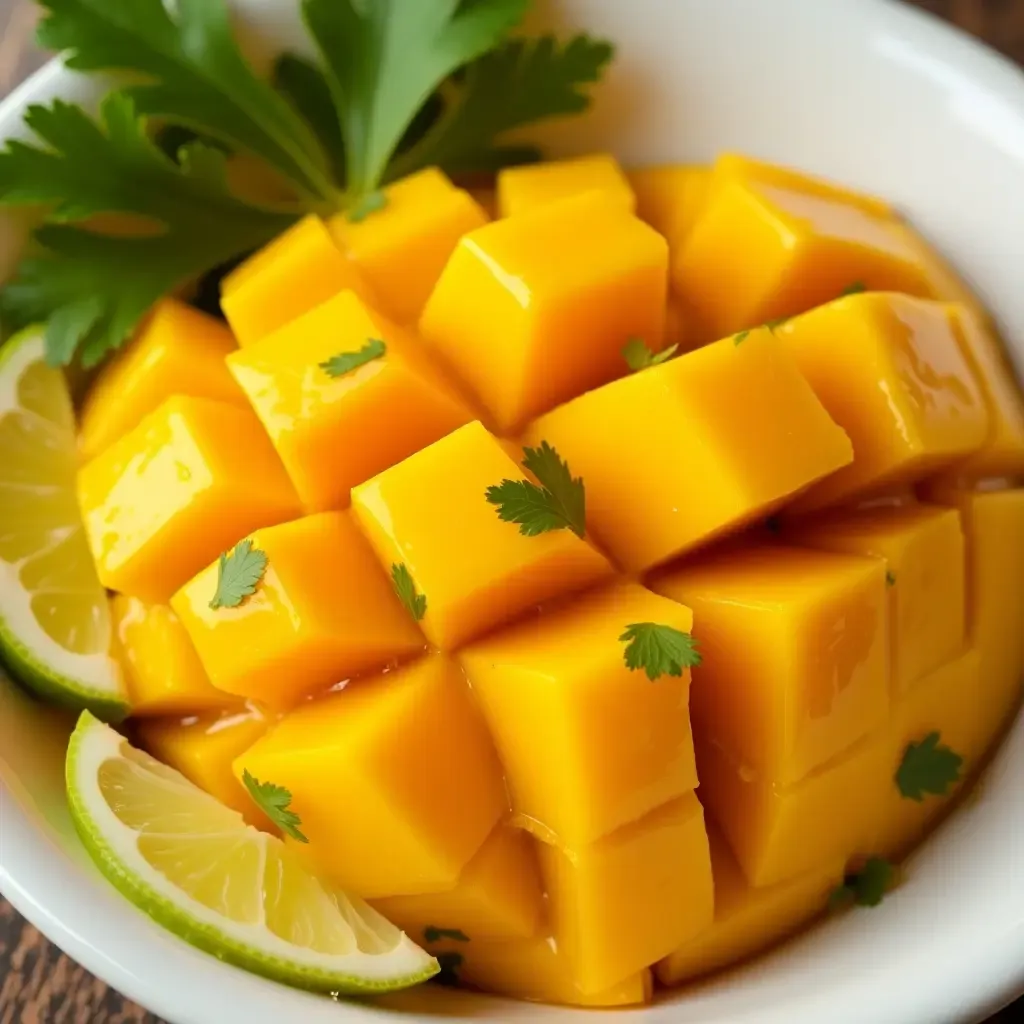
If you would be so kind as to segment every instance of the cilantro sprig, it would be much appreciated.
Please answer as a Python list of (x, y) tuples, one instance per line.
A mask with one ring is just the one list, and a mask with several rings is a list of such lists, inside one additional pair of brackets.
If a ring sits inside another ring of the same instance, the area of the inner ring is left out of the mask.
[(269, 559), (264, 551), (254, 548), (251, 538), (242, 541), (229, 552), (221, 553), (218, 564), (218, 578), (215, 593), (209, 605), (212, 610), (237, 607), (241, 605), (246, 598), (254, 594), (268, 567)]
[(651, 367), (659, 365), (671, 359), (676, 353), (679, 347), (676, 343), (658, 352), (651, 351), (642, 338), (629, 338), (621, 353), (627, 365), (633, 373)]
[(309, 843), (308, 839), (300, 829), (301, 817), (289, 808), (293, 794), (287, 789), (269, 782), (260, 782), (245, 768), (242, 778), (243, 783), (250, 796), (275, 826), (288, 836), (302, 843)]
[(372, 361), (383, 357), (386, 353), (386, 344), (382, 339), (370, 338), (359, 350), (340, 353), (319, 364), (328, 376), (335, 378), (343, 376), (356, 369)]
[(839, 909), (849, 904), (866, 907), (875, 907), (881, 903), (886, 893), (892, 886), (895, 880), (896, 872), (894, 866), (883, 857), (869, 857), (860, 869), (847, 874), (843, 881), (832, 893), (829, 900), (829, 907), (834, 910)]
[(922, 803), (927, 795), (945, 796), (960, 778), (963, 761), (962, 756), (940, 742), (940, 733), (934, 730), (919, 742), (908, 744), (895, 776), (895, 782), (902, 797)]
[(630, 624), (619, 638), (625, 644), (624, 659), (627, 668), (633, 671), (644, 670), (650, 681), (655, 681), (663, 675), (681, 676), (684, 670), (701, 665), (701, 656), (694, 638), (691, 634), (663, 624), (645, 622)]
[(421, 621), (427, 612), (427, 596), (418, 593), (415, 582), (405, 562), (393, 564), (391, 570), (392, 585), (400, 600), (416, 622)]

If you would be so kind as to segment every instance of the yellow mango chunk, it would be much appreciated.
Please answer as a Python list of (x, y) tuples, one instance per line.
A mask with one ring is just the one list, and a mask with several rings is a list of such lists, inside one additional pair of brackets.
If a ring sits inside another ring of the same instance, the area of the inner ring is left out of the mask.
[(636, 197), (638, 216), (667, 238), (674, 253), (677, 246), (681, 246), (696, 222), (707, 196), (711, 178), (711, 169), (703, 165), (665, 165), (627, 171), (626, 176)]
[(463, 870), (454, 889), (446, 892), (384, 898), (374, 901), (375, 908), (419, 943), (430, 946), (452, 931), (461, 932), (472, 943), (484, 939), (527, 939), (538, 935), (542, 922), (542, 889), (533, 841), (526, 832), (499, 824)]
[(818, 549), (877, 558), (885, 564), (889, 596), (889, 624), (892, 692), (898, 695), (927, 674), (957, 657), (964, 649), (966, 622), (965, 543), (958, 512), (911, 504), (904, 507), (880, 507), (834, 513), (808, 523), (799, 523), (785, 532), (789, 542)]
[(250, 705), (243, 709), (181, 720), (147, 718), (137, 724), (136, 731), (142, 746), (154, 757), (178, 771), (194, 784), (243, 815), (249, 824), (268, 832), (277, 831), (235, 776), (233, 762), (266, 733), (272, 722), (266, 714), (254, 706)]
[(244, 397), (228, 372), (223, 359), (238, 347), (229, 330), (219, 321), (171, 297), (160, 301), (125, 350), (103, 368), (89, 389), (80, 414), (79, 447), (83, 458), (89, 459), (131, 430), (148, 414), (173, 395), (188, 395), (238, 404), (244, 404)]
[(712, 871), (703, 811), (695, 794), (690, 793), (593, 844), (566, 851), (542, 843), (538, 852), (551, 906), (554, 937), (572, 964), (576, 984), (585, 992), (603, 991), (662, 958), (712, 925), (714, 910)]
[(449, 650), (539, 603), (589, 585), (612, 572), (607, 560), (567, 529), (530, 537), (520, 534), (518, 525), (502, 521), (485, 497), (487, 489), (505, 479), (523, 479), (525, 475), (501, 444), (477, 422), (472, 422), (352, 490), (353, 510), (385, 569), (404, 562), (427, 605), (421, 628), (433, 644)]
[(110, 589), (135, 596), (152, 603), (163, 603), (198, 571), (252, 529), (289, 519), (299, 513), (299, 499), (257, 418), (249, 410), (206, 399), (179, 396), (169, 399), (136, 427), (81, 468), (78, 477), (78, 497), (87, 536), (101, 583)]
[(343, 290), (352, 289), (369, 302), (374, 302), (372, 290), (357, 267), (340, 251), (326, 225), (318, 216), (310, 214), (249, 259), (223, 280), (221, 308), (239, 344), (243, 346), (252, 344)]
[(235, 769), (287, 788), (293, 796), (291, 807), (301, 818), (310, 856), (346, 889), (368, 899), (453, 890), (463, 871), (508, 809), (499, 762), (459, 667), (441, 655), (432, 655), (392, 672), (357, 682), (319, 701), (305, 704), (285, 717), (275, 729), (236, 761)]
[(489, 217), (469, 193), (454, 186), (444, 173), (436, 168), (427, 168), (393, 183), (382, 190), (386, 201), (383, 208), (356, 222), (345, 213), (330, 218), (329, 227), (341, 251), (361, 270), (379, 298), (382, 308), (403, 324), (415, 322), (457, 243), (463, 235), (487, 223)]
[(508, 168), (499, 171), (497, 179), (497, 198), (500, 217), (509, 217), (529, 212), (558, 201), (594, 191), (600, 192), (632, 214), (636, 206), (636, 199), (629, 180), (616, 159), (611, 154), (597, 154), (583, 157), (549, 161)]
[(989, 417), (981, 391), (964, 356), (943, 305), (894, 294), (850, 295), (787, 322), (776, 331), (825, 407), (853, 441), (854, 462), (813, 488), (795, 507), (801, 511), (839, 503), (919, 480), (968, 456), (983, 446), (989, 430)]
[(823, 868), (773, 886), (754, 888), (749, 885), (719, 829), (709, 823), (708, 834), (714, 883), (714, 921), (711, 927), (685, 943), (656, 965), (655, 974), (662, 984), (672, 986), (751, 957), (796, 931), (824, 910), (833, 891), (844, 879), (845, 862), (839, 859)]
[(646, 338), (652, 345), (663, 337), (667, 286), (668, 247), (664, 239), (605, 194), (593, 192), (485, 226), (464, 236), (454, 251), (420, 319), (420, 334), (486, 407), (501, 432), (512, 432), (533, 416), (626, 372), (620, 350), (630, 337)]
[(689, 610), (633, 584), (621, 583), (579, 597), (540, 618), (533, 618), (465, 648), (460, 656), (498, 747), (519, 821), (544, 838), (576, 848), (602, 836), (697, 787), (688, 705), (689, 671), (679, 676), (662, 675), (652, 684), (644, 672), (626, 669), (621, 634), (633, 623), (656, 622), (688, 633), (693, 622)]
[[(627, 570), (642, 570), (770, 513), (794, 495), (852, 460), (850, 441), (827, 414), (787, 352), (767, 331), (753, 333), (738, 345), (728, 338), (584, 395), (534, 422), (526, 431), (530, 443), (548, 440), (586, 484), (588, 527), (596, 538)], [(694, 487), (699, 485), (701, 500), (694, 500)]]
[[(229, 357), (228, 366), (267, 430), (307, 510), (316, 512), (348, 506), (350, 489), (475, 417), (426, 359), (417, 341), (368, 307), (354, 292), (345, 291), (307, 312), (269, 336)], [(323, 365), (342, 353), (357, 353), (375, 341), (384, 343), (384, 353), (339, 376), (332, 376)]]
[(117, 643), (116, 648), (129, 691), (132, 716), (173, 715), (183, 716), (237, 703), (237, 698), (213, 687), (181, 622), (170, 607), (160, 604), (149, 604), (133, 597), (115, 595), (111, 601), (111, 615)]
[(250, 536), (254, 548), (265, 553), (269, 562), (254, 594), (235, 607), (210, 607), (218, 588), (219, 564), (214, 561), (172, 597), (172, 606), (185, 626), (214, 685), (220, 689), (282, 708), (306, 695), (424, 650), (424, 640), (351, 519), (344, 512), (328, 512), (260, 530)]

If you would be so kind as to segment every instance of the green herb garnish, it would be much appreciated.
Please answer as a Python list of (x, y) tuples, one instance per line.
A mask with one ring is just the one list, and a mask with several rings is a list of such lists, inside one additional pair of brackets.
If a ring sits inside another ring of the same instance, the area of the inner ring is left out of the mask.
[(940, 733), (934, 730), (920, 742), (908, 744), (895, 777), (895, 782), (902, 796), (922, 803), (926, 795), (946, 795), (950, 789), (960, 778), (963, 758), (949, 747), (940, 744)]
[(408, 568), (405, 563), (396, 563), (392, 565), (391, 572), (392, 583), (395, 591), (402, 603), (417, 622), (424, 618), (427, 608), (427, 599), (425, 595), (418, 594), (415, 583)]
[(441, 969), (433, 980), (438, 984), (454, 988), (459, 983), (458, 970), (464, 962), (463, 954), (455, 951), (438, 952), (435, 957)]
[(434, 926), (427, 926), (424, 930), (424, 939), (426, 943), (431, 944), (439, 941), (443, 939), (449, 939), (454, 941), (469, 942), (469, 937), (462, 931), (458, 929), (447, 929)]
[(733, 335), (734, 344), (740, 345), (754, 330), (761, 328), (766, 329), (774, 335), (776, 329), (786, 324), (793, 316), (784, 316), (768, 320), (756, 327), (745, 329)]
[(229, 552), (225, 552), (220, 555), (218, 566), (218, 580), (215, 594), (208, 607), (214, 610), (226, 607), (238, 607), (248, 597), (255, 593), (256, 589), (266, 570), (268, 563), (268, 557), (265, 552), (254, 548), (252, 539), (245, 539)]
[(872, 857), (867, 859), (861, 869), (846, 876), (843, 883), (832, 892), (829, 901), (830, 909), (838, 909), (850, 903), (866, 907), (873, 907), (880, 904), (895, 878), (895, 869), (889, 861), (880, 857)]
[(341, 353), (332, 357), (328, 360), (319, 364), (328, 376), (335, 378), (340, 377), (376, 359), (381, 358), (386, 354), (386, 346), (383, 340), (370, 338), (361, 349), (354, 351)]
[(840, 298), (862, 293), (867, 292), (867, 287), (864, 282), (859, 280), (853, 282), (841, 291), (839, 296)]
[(664, 363), (673, 357), (679, 348), (678, 344), (674, 344), (658, 352), (651, 351), (642, 338), (630, 338), (622, 350), (622, 355), (630, 370), (635, 372)]
[(300, 829), (301, 817), (289, 808), (293, 796), (289, 790), (268, 782), (260, 782), (245, 769), (243, 773), (242, 780), (250, 796), (275, 826), (288, 836), (302, 843), (309, 843), (308, 839)]
[(896, 586), (897, 580), (896, 576), (891, 570), (887, 570), (886, 575), (886, 583), (887, 587), (892, 587)]
[(634, 670), (644, 669), (650, 681), (654, 681), (664, 675), (681, 676), (684, 670), (699, 666), (701, 662), (701, 657), (692, 634), (664, 625), (647, 622), (629, 625), (619, 639), (627, 645), (624, 652), (624, 659), (627, 669)]

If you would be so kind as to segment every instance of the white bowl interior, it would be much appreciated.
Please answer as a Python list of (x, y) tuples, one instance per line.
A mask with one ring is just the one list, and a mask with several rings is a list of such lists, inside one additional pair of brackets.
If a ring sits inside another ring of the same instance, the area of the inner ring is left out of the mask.
[[(994, 311), (1011, 343), (1018, 368), (1024, 365), (1024, 77), (1016, 68), (936, 22), (888, 0), (554, 0), (542, 6), (537, 20), (581, 28), (617, 41), (619, 57), (590, 117), (539, 132), (554, 153), (612, 149), (627, 163), (708, 159), (720, 149), (738, 149), (836, 178), (892, 199), (953, 259)], [(714, 1024), (928, 1024), (979, 1019), (1024, 988), (1024, 721), (1018, 721), (980, 786), (967, 802), (910, 861), (905, 883), (878, 908), (834, 918), (761, 960), (622, 1015), (642, 1023)], [(0, 678), (0, 887), (10, 900), (60, 946), (105, 980), (175, 1024), (370, 1021), (409, 1011), (414, 1018), (479, 1016), (508, 1020), (563, 1020), (580, 1013), (438, 990), (407, 993), (375, 1006), (343, 1005), (285, 989), (217, 962), (161, 931), (121, 899), (92, 868), (71, 830), (63, 795), (62, 764), (68, 721), (36, 705)], [(235, 0), (247, 39), (259, 53), (302, 44), (293, 2)], [(52, 65), (0, 105), (0, 138), (14, 134), (27, 102), (93, 94), (80, 78)], [(0, 270), (16, 255), (18, 236), (10, 223), (0, 227)]]

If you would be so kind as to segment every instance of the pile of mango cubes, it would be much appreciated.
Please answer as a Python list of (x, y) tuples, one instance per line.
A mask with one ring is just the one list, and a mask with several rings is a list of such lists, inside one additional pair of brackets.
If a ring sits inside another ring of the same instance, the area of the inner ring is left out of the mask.
[[(308, 217), (223, 280), (223, 323), (168, 297), (90, 392), (81, 419), (80, 504), (101, 580), (109, 588), (139, 737), (146, 748), (261, 826), (270, 828), (238, 781), (243, 771), (288, 789), (309, 843), (301, 852), (437, 954), (461, 984), (526, 999), (597, 1007), (647, 1002), (655, 979), (671, 985), (752, 954), (816, 916), (859, 859), (901, 856), (950, 805), (950, 795), (907, 800), (893, 781), (908, 745), (937, 732), (971, 775), (1018, 704), (1024, 653), (1024, 404), (990, 318), (948, 265), (884, 202), (784, 169), (728, 154), (709, 167), (663, 167), (626, 174), (606, 155), (503, 171), (495, 193), (469, 193), (432, 169), (389, 186), (382, 208), (360, 219)], [(522, 447), (550, 443), (586, 486), (586, 536), (564, 529), (527, 537), (484, 499), (489, 486), (524, 478)], [(622, 630), (649, 621), (694, 633), (704, 660), (698, 669), (652, 680), (624, 665)], [(247, 537), (270, 561), (255, 593), (237, 607), (212, 607), (220, 556)], [(404, 564), (427, 607), (419, 620), (402, 605), (389, 577)], [(634, 340), (675, 356), (631, 373), (621, 352)], [(324, 364), (382, 341), (384, 353), (336, 376)]]

